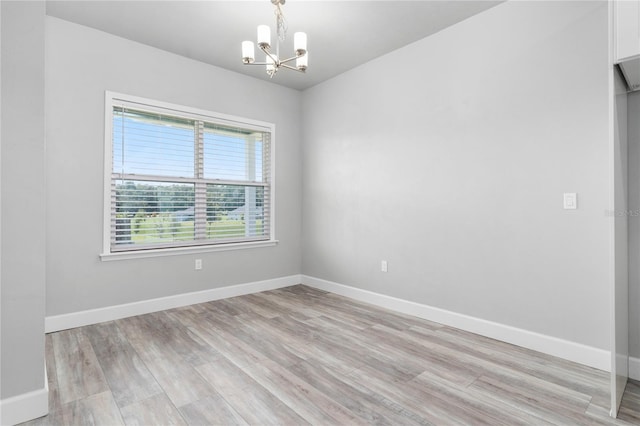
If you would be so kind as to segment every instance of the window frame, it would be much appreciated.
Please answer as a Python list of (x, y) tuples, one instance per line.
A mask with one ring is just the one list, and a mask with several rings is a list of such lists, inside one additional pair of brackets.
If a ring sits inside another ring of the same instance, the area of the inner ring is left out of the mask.
[[(105, 91), (104, 167), (103, 206), (103, 247), (100, 257), (103, 261), (125, 259), (179, 255), (209, 252), (234, 250), (273, 246), (277, 244), (275, 227), (275, 124), (206, 110), (109, 91)], [(226, 242), (211, 244), (188, 245), (176, 247), (169, 247), (116, 251), (111, 251), (111, 218), (113, 159), (113, 108), (124, 106), (133, 108), (137, 106), (144, 111), (167, 115), (173, 114), (177, 116), (225, 126), (234, 126), (257, 131), (270, 133), (270, 139), (268, 156), (270, 165), (268, 182), (270, 211), (270, 223), (268, 239), (258, 241)]]

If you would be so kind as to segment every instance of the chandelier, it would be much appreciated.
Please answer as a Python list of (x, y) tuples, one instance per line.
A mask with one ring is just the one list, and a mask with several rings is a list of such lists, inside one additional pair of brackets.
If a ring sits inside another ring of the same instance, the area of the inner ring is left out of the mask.
[[(276, 35), (275, 52), (272, 52), (271, 39), (271, 28), (267, 25), (259, 25), (257, 28), (257, 38), (258, 46), (265, 54), (265, 62), (255, 62), (255, 54), (254, 43), (250, 41), (242, 41), (242, 60), (245, 65), (265, 65), (267, 74), (272, 78), (280, 68), (285, 68), (301, 72), (305, 72), (308, 64), (307, 39), (306, 33), (302, 32), (298, 32), (294, 33), (294, 56), (284, 59), (280, 59), (280, 42), (284, 41), (286, 37), (287, 25), (282, 10), (282, 5), (284, 5), (286, 0), (270, 0), (275, 7), (276, 23)], [(288, 64), (295, 60), (295, 67)]]

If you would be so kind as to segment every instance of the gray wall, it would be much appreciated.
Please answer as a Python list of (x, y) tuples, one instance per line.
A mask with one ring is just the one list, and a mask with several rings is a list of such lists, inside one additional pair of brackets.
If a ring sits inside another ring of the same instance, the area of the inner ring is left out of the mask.
[[(46, 132), (47, 139), (46, 168), (48, 213), (46, 219), (47, 247), (47, 315), (55, 315), (284, 276), (300, 273), (301, 186), (300, 181), (301, 96), (299, 92), (194, 61), (101, 32), (47, 16), (46, 23)], [(98, 257), (102, 247), (103, 193), (104, 91), (109, 90), (269, 122), (276, 123), (276, 238), (281, 242), (275, 247), (156, 258), (103, 262)], [(203, 271), (194, 271), (194, 258), (203, 259)]]
[(629, 219), (629, 334), (630, 356), (640, 359), (640, 92), (633, 92), (628, 95), (627, 104), (629, 155), (628, 159), (629, 165)]
[(0, 399), (4, 399), (44, 388), (44, 321), (45, 299), (45, 254), (44, 95), (44, 2), (13, 2), (1, 1), (1, 48), (2, 65), (1, 80), (2, 104), (0, 177), (2, 198), (1, 225), (2, 232), (1, 247), (1, 323), (0, 344), (2, 354)]
[[(609, 203), (607, 2), (507, 2), (439, 33), (377, 59), (306, 91), (303, 97), (303, 270), (304, 274), (592, 346), (609, 350), (609, 275), (610, 219), (604, 216)], [(578, 192), (579, 210), (562, 210), (562, 193)], [(389, 273), (380, 272), (380, 260), (388, 260)]]

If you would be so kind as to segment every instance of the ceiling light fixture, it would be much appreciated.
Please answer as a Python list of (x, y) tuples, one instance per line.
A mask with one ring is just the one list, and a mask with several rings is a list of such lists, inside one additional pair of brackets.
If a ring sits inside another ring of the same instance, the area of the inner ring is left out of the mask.
[[(255, 62), (255, 54), (254, 43), (250, 41), (242, 41), (242, 60), (245, 65), (265, 65), (267, 74), (272, 78), (281, 67), (301, 72), (305, 72), (308, 64), (307, 39), (306, 33), (302, 32), (298, 32), (294, 33), (294, 44), (295, 56), (282, 60), (280, 58), (280, 42), (285, 40), (286, 36), (287, 26), (282, 10), (282, 5), (284, 5), (286, 0), (270, 0), (275, 7), (276, 23), (276, 31), (277, 35), (275, 47), (275, 53), (271, 53), (271, 28), (267, 25), (259, 25), (257, 28), (257, 39), (259, 48), (266, 54), (265, 62)], [(288, 64), (290, 62), (296, 60), (295, 67)]]

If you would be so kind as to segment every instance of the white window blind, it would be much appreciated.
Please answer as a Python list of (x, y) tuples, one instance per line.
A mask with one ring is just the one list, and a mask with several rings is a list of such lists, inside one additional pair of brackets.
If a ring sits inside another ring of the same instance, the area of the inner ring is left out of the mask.
[(205, 114), (168, 108), (150, 102), (142, 103), (114, 99), (111, 105), (111, 150), (109, 247), (111, 253), (117, 252), (271, 240), (271, 206), (270, 157), (271, 129), (234, 120), (216, 119), (215, 114)]

